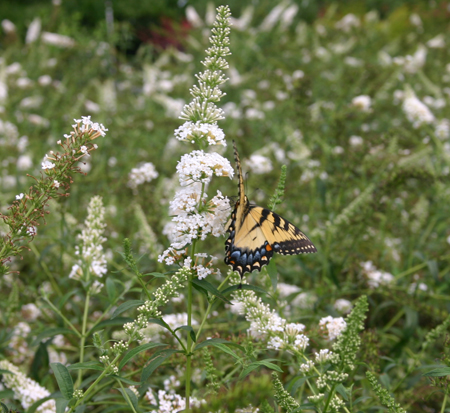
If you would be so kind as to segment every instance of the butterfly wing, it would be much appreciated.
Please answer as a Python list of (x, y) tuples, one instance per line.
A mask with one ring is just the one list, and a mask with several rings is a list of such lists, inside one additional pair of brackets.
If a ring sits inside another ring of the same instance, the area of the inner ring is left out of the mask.
[(239, 197), (226, 229), (230, 234), (225, 244), (226, 254), (224, 261), (242, 276), (246, 273), (256, 270), (260, 271), (263, 266), (268, 264), (274, 252), (286, 255), (291, 255), (305, 253), (312, 253), (317, 251), (309, 239), (294, 225), (270, 210), (257, 206), (250, 205), (245, 194), (240, 159), (234, 142), (234, 151), (237, 168)]
[(275, 252), (284, 255), (295, 255), (305, 253), (312, 253), (317, 252), (316, 248), (304, 233), (294, 225), (274, 212), (257, 206), (255, 206), (250, 209), (249, 213), (253, 218), (255, 220), (259, 220), (258, 223), (267, 241), (272, 247)]

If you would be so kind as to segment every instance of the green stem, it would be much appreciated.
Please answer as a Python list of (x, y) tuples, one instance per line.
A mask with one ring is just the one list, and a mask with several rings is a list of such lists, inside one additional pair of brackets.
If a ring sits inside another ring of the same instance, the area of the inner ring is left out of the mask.
[(80, 338), (81, 338), (81, 334), (73, 324), (63, 315), (57, 307), (56, 308), (47, 297), (43, 297), (44, 301), (52, 308), (54, 312), (60, 316), (68, 327), (73, 330), (76, 335)]
[[(85, 344), (86, 338), (87, 322), (89, 307), (90, 297), (90, 293), (88, 289), (86, 296), (84, 310), (82, 325), (82, 329), (80, 343), (80, 363), (83, 363), (84, 361)], [(77, 387), (80, 386), (82, 379), (82, 369), (78, 369), (78, 376), (77, 381), (75, 386)]]
[(323, 413), (326, 413), (329, 405), (333, 396), (334, 396), (334, 390), (336, 385), (334, 383), (329, 391), (329, 394), (324, 408)]
[(49, 269), (46, 263), (39, 258), (41, 258), (38, 250), (34, 244), (35, 243), (29, 243), (28, 245), (38, 260), (39, 264), (42, 268), (49, 279), (53, 289), (57, 295), (61, 297), (63, 295), (53, 275)]
[[(108, 374), (109, 368), (105, 366), (105, 369), (90, 386), (86, 391), (81, 399), (80, 399), (73, 405), (68, 413), (71, 413), (75, 411), (77, 407), (81, 404), (94, 389), (97, 384), (98, 383)], [(118, 360), (121, 356), (122, 355), (118, 354), (111, 363), (111, 365), (115, 365)]]
[(404, 309), (402, 309), (398, 311), (398, 312), (386, 325), (383, 329), (383, 332), (385, 332), (389, 330), (404, 314)]
[(446, 404), (447, 400), (447, 394), (446, 392), (444, 398), (443, 403), (441, 409), (441, 413), (444, 413), (445, 411)]
[(121, 380), (116, 379), (119, 385), (122, 390), (122, 394), (129, 405), (134, 413), (137, 413), (129, 397), (122, 384)]

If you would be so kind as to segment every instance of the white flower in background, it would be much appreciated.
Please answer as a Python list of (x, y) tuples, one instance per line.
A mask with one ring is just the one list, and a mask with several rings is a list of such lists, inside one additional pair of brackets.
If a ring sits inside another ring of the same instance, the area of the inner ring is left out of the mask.
[(41, 310), (33, 303), (32, 303), (27, 304), (22, 306), (20, 311), (22, 316), (24, 320), (29, 321), (34, 321), (38, 318), (39, 318), (41, 314)]
[(351, 13), (346, 15), (342, 18), (342, 19), (335, 23), (335, 28), (339, 29), (347, 33), (351, 31), (353, 29), (351, 28), (356, 28), (360, 26), (360, 19), (355, 15)]
[(359, 136), (354, 135), (350, 137), (349, 140), (350, 145), (354, 147), (361, 146), (363, 143), (363, 138)]
[(417, 27), (422, 27), (422, 21), (419, 15), (415, 13), (412, 13), (409, 18), (410, 23), (414, 26)]
[(26, 77), (21, 77), (16, 80), (16, 86), (22, 89), (24, 89), (28, 88), (33, 85), (33, 81), (30, 79)]
[(352, 308), (352, 305), (350, 301), (345, 299), (338, 299), (334, 304), (334, 308), (341, 313), (343, 313), (345, 314), (350, 312)]
[(20, 200), (23, 199), (24, 195), (23, 193), (18, 194), (20, 195), (16, 195), (16, 200)]
[[(167, 392), (164, 390), (158, 390), (158, 400), (157, 402), (151, 390), (148, 390), (146, 394), (147, 399), (154, 405), (158, 406), (158, 410), (152, 410), (151, 413), (175, 413), (185, 411), (186, 407), (186, 402), (185, 398), (179, 395), (174, 392)], [(190, 397), (190, 403), (191, 407), (199, 407), (207, 402), (203, 400), (199, 400), (194, 397)]]
[(101, 111), (100, 105), (90, 100), (86, 100), (84, 104), (85, 109), (90, 113), (97, 113)]
[(301, 291), (301, 288), (295, 285), (291, 285), (286, 283), (278, 283), (277, 286), (277, 291), (280, 295), (280, 297), (285, 298), (292, 294), (297, 293)]
[(264, 19), (259, 28), (259, 30), (267, 32), (268, 31), (272, 30), (276, 24), (280, 21), (281, 16), (283, 12), (289, 3), (287, 2), (281, 2), (281, 3), (275, 6)]
[(257, 154), (253, 154), (243, 163), (255, 174), (263, 174), (271, 172), (273, 169), (272, 163), (270, 159), (264, 156)]
[(30, 44), (36, 41), (38, 38), (40, 34), (41, 28), (41, 21), (39, 18), (35, 18), (31, 23), (28, 28), (25, 40), (26, 44)]
[(127, 186), (133, 189), (135, 189), (140, 185), (146, 182), (150, 182), (154, 179), (159, 175), (154, 166), (150, 161), (145, 163), (140, 163), (137, 167), (132, 169), (128, 176)]
[(447, 140), (450, 136), (450, 121), (447, 119), (443, 119), (439, 121), (438, 121), (435, 127), (435, 133), (438, 138), (442, 140)]
[(246, 30), (249, 26), (253, 17), (254, 11), (254, 7), (252, 6), (247, 6), (242, 12), (241, 16), (238, 18), (234, 18), (232, 17), (230, 18), (233, 28), (241, 31)]
[(198, 28), (204, 26), (204, 23), (195, 9), (192, 5), (188, 5), (186, 8), (186, 17), (188, 21), (193, 27)]
[(302, 292), (294, 298), (291, 303), (292, 308), (293, 307), (297, 307), (301, 309), (311, 309), (313, 308), (316, 301), (317, 301), (317, 297), (312, 293), (308, 292)]
[(370, 96), (366, 95), (359, 95), (361, 96), (354, 97), (352, 100), (352, 105), (359, 110), (363, 112), (370, 112), (372, 101)]
[(405, 93), (405, 98), (403, 102), (402, 108), (409, 121), (412, 123), (414, 128), (418, 128), (423, 124), (430, 124), (434, 122), (435, 118), (433, 114), (425, 104), (419, 100), (413, 91), (408, 87)]
[[(5, 360), (0, 360), (0, 368), (10, 371), (14, 374), (4, 374), (2, 380), (6, 388), (13, 390), (15, 399), (19, 400), (23, 408), (27, 409), (33, 405), (36, 402), (50, 396), (50, 392), (46, 389), (20, 371), (19, 368)], [(35, 412), (46, 413), (54, 413), (56, 410), (55, 400), (51, 399), (39, 405)]]
[(363, 269), (363, 273), (367, 276), (368, 284), (370, 288), (374, 289), (380, 286), (384, 286), (388, 285), (394, 281), (394, 278), (392, 274), (378, 270), (373, 264), (371, 260), (366, 262), (362, 262), (361, 265)]
[[(344, 63), (351, 67), (361, 67), (364, 65), (364, 61), (360, 59), (356, 58), (352, 56), (346, 56), (344, 59)], [(332, 80), (334, 79), (329, 79)]]
[(283, 30), (287, 30), (292, 23), (298, 11), (299, 7), (295, 4), (292, 4), (286, 8), (282, 14), (280, 20), (280, 28)]
[(179, 174), (180, 184), (184, 186), (190, 185), (194, 182), (200, 182), (204, 184), (208, 184), (213, 176), (223, 176), (232, 178), (234, 174), (234, 170), (229, 161), (217, 153), (206, 153), (201, 150), (200, 151), (196, 150), (188, 154), (183, 155), (177, 165), (177, 173)]
[(393, 59), (394, 63), (400, 66), (404, 67), (405, 72), (410, 73), (415, 73), (425, 65), (427, 53), (427, 48), (423, 45), (419, 45), (417, 51), (412, 56), (408, 55), (404, 57), (397, 57)]
[(332, 316), (328, 316), (321, 319), (319, 323), (319, 327), (323, 330), (327, 330), (329, 340), (333, 340), (342, 334), (342, 332), (346, 329), (347, 325), (345, 321), (342, 317), (334, 318)]
[(7, 19), (5, 19), (1, 21), (2, 28), (6, 34), (16, 33), (16, 27), (14, 23)]
[(418, 283), (414, 282), (412, 283), (411, 283), (408, 289), (408, 293), (411, 294), (417, 293), (415, 292), (417, 291), (421, 291), (425, 292), (428, 291), (428, 286), (424, 283), (422, 282)]
[(50, 75), (43, 75), (38, 78), (38, 83), (42, 86), (47, 86), (51, 84), (52, 83), (52, 79)]
[(221, 145), (226, 146), (225, 135), (222, 129), (215, 123), (211, 124), (203, 123), (199, 121), (195, 123), (187, 121), (179, 128), (175, 130), (175, 136), (178, 140), (183, 141), (192, 142), (207, 141), (209, 145)]
[(445, 42), (444, 35), (442, 34), (440, 34), (431, 39), (426, 43), (429, 48), (445, 48), (446, 44)]
[[(163, 319), (173, 330), (181, 326), (189, 324), (188, 323), (188, 317), (187, 313), (183, 312), (185, 313), (178, 313), (166, 315), (163, 316)], [(192, 319), (192, 325), (196, 325), (199, 323), (194, 319)]]
[(33, 108), (39, 108), (42, 104), (43, 100), (43, 96), (30, 96), (32, 97), (27, 97), (21, 100), (20, 104), (19, 102), (19, 107), (24, 109)]
[(24, 171), (31, 168), (33, 166), (33, 162), (31, 159), (30, 155), (20, 155), (17, 159), (17, 169), (21, 170), (19, 171)]
[[(106, 225), (104, 222), (105, 209), (100, 196), (95, 196), (90, 199), (88, 210), (88, 215), (84, 224), (84, 228), (78, 238), (82, 241), (81, 246), (76, 246), (76, 253), (79, 257), (78, 261), (72, 268), (69, 278), (73, 278), (78, 280), (95, 282), (92, 276), (102, 278), (107, 272), (106, 258), (102, 244), (107, 240), (103, 235)], [(94, 287), (93, 293), (102, 287), (97, 283)]]
[(44, 43), (65, 48), (70, 48), (74, 46), (75, 44), (75, 40), (67, 36), (55, 33), (46, 32), (42, 32), (41, 39)]

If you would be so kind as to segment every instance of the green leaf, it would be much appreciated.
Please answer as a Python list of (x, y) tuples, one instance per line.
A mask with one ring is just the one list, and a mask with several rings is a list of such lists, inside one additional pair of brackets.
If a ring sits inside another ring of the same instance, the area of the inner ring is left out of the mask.
[(120, 381), (129, 385), (138, 386), (142, 383), (126, 378), (119, 376), (113, 375), (109, 377), (111, 377), (115, 378), (115, 379)]
[(207, 281), (203, 279), (201, 280), (197, 278), (196, 278), (192, 280), (193, 284), (198, 286), (206, 290), (223, 301), (229, 304), (231, 304), (231, 303), (225, 296), (210, 283)]
[(139, 346), (128, 351), (124, 356), (119, 365), (119, 370), (120, 370), (125, 366), (127, 362), (138, 354), (145, 351), (155, 347), (162, 346), (167, 346), (167, 344), (157, 343), (148, 343)]
[(32, 342), (31, 346), (36, 346), (43, 341), (43, 339), (50, 337), (53, 337), (60, 334), (63, 335), (71, 334), (75, 334), (73, 330), (67, 328), (57, 327), (53, 327), (55, 328), (50, 328), (46, 329), (39, 333), (36, 337)]
[(105, 283), (109, 301), (110, 303), (114, 303), (116, 298), (117, 298), (117, 291), (115, 283), (113, 278), (112, 277), (108, 277)]
[[(5, 404), (0, 401), (1, 413), (9, 413), (10, 411), (10, 410)], [(14, 396), (14, 392), (11, 391), (11, 396), (1, 396), (2, 393), (4, 393), (0, 391), (0, 397), (12, 397)]]
[(35, 402), (27, 409), (27, 413), (32, 413), (36, 412), (39, 407), (47, 401), (52, 399), (51, 395), (47, 397), (45, 397)]
[(244, 352), (245, 348), (240, 345), (236, 343), (230, 342), (226, 340), (219, 338), (212, 338), (214, 339), (209, 339), (204, 341), (200, 343), (195, 346), (195, 351), (203, 347), (208, 346), (215, 346), (218, 344), (226, 344), (238, 348), (242, 351)]
[(0, 398), (13, 398), (14, 396), (14, 391), (9, 389), (4, 390), (0, 391)]
[(55, 401), (56, 409), (56, 413), (64, 413), (70, 401), (63, 398), (56, 398)]
[(142, 300), (130, 300), (121, 304), (114, 312), (111, 318), (112, 319), (113, 319), (122, 313), (132, 308), (134, 308), (144, 304), (146, 302)]
[(69, 371), (82, 369), (91, 370), (103, 371), (105, 369), (103, 365), (100, 363), (96, 361), (89, 361), (91, 362), (75, 363), (68, 366), (66, 367)]
[(175, 329), (174, 332), (181, 329), (181, 330), (188, 331), (189, 334), (193, 342), (196, 342), (196, 335), (192, 327), (190, 326), (184, 325)]
[(277, 268), (276, 265), (275, 260), (271, 260), (269, 264), (265, 267), (268, 274), (270, 278), (273, 290), (275, 291), (277, 290), (278, 274)]
[(141, 275), (146, 276), (150, 275), (156, 278), (162, 278), (169, 279), (169, 277), (162, 273), (156, 272), (152, 272), (150, 273), (146, 273)]
[(123, 326), (123, 324), (134, 321), (134, 319), (129, 317), (116, 317), (118, 318), (107, 320), (105, 320), (101, 322), (90, 331), (92, 332), (97, 331), (102, 329), (107, 326)]
[(73, 396), (74, 391), (72, 378), (70, 374), (68, 369), (62, 364), (58, 362), (53, 363), (49, 363), (55, 375), (58, 385), (63, 397), (67, 400), (71, 400)]
[(239, 285), (237, 285), (231, 286), (222, 291), (222, 295), (227, 295), (232, 292), (240, 289), (244, 290), (252, 290), (252, 291), (264, 294), (269, 294), (269, 293), (260, 287), (246, 284), (242, 284), (241, 288), (239, 288)]
[(357, 405), (356, 404), (366, 400), (373, 398), (370, 396), (362, 396), (358, 398), (353, 402), (353, 405)]
[(345, 401), (347, 401), (349, 400), (348, 396), (347, 391), (343, 385), (341, 384), (343, 383), (339, 383), (336, 387), (336, 391), (342, 396)]
[(428, 372), (423, 374), (424, 377), (441, 377), (445, 376), (450, 375), (450, 367), (441, 367), (432, 370)]
[(170, 331), (172, 331), (171, 327), (162, 319), (154, 318), (148, 320), (148, 323), (152, 323), (157, 324)]
[(236, 359), (236, 360), (240, 360), (242, 358), (240, 357), (225, 345), (220, 343), (216, 343), (214, 346), (224, 352), (230, 355)]
[(182, 353), (178, 350), (166, 349), (155, 353), (152, 355), (150, 363), (143, 369), (141, 377), (141, 382), (144, 383), (159, 366), (174, 353)]
[[(131, 402), (135, 411), (139, 410), (138, 409), (138, 401), (137, 397), (133, 391), (128, 388), (123, 388), (125, 389), (119, 388), (116, 389), (121, 393), (124, 398), (128, 403), (128, 400), (129, 399)], [(127, 397), (125, 396), (129, 396), (127, 400)]]
[(275, 370), (282, 373), (283, 371), (280, 367), (274, 364), (267, 360), (263, 360), (255, 362), (254, 362), (248, 365), (242, 372), (239, 377), (241, 379), (245, 377), (252, 371), (256, 369), (261, 366), (263, 366), (273, 370)]
[(4, 369), (0, 369), (0, 374), (14, 374), (14, 373), (8, 370)]

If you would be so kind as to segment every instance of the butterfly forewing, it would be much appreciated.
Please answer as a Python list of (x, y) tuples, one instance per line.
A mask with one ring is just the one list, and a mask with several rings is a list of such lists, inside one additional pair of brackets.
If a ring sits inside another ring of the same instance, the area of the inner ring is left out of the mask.
[(254, 220), (259, 219), (259, 224), (264, 235), (269, 244), (273, 247), (274, 252), (284, 255), (294, 255), (304, 253), (313, 253), (317, 251), (313, 244), (303, 232), (291, 223), (272, 211), (256, 206), (250, 208), (249, 213), (253, 218)]

